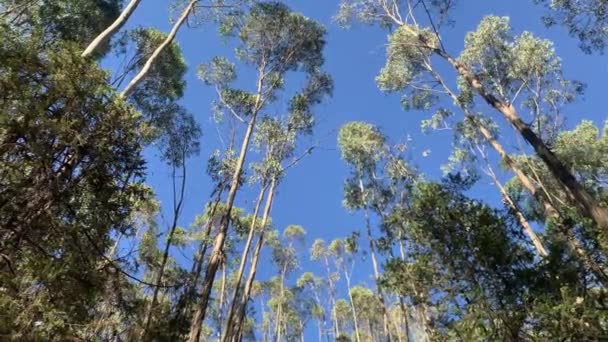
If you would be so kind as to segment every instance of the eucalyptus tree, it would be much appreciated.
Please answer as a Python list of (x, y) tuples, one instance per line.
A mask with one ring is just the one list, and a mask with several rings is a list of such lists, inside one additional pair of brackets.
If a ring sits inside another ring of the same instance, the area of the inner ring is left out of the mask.
[(560, 25), (564, 26), (569, 32), (573, 36), (579, 39), (581, 49), (587, 53), (590, 53), (594, 51), (603, 52), (606, 46), (608, 39), (608, 3), (603, 0), (581, 0), (577, 1), (565, 0), (534, 0), (534, 3), (541, 4), (548, 9), (547, 15), (542, 18), (545, 25), (549, 26)]
[(359, 285), (351, 287), (350, 291), (353, 299), (353, 303), (358, 315), (358, 318), (361, 329), (362, 340), (367, 341), (375, 341), (382, 340), (382, 336), (378, 338), (379, 332), (383, 330), (381, 327), (383, 324), (383, 311), (382, 304), (372, 290)]
[(336, 239), (331, 242), (327, 248), (329, 253), (334, 261), (335, 267), (343, 273), (345, 278), (350, 307), (352, 315), (352, 321), (354, 329), (355, 341), (361, 342), (360, 325), (359, 327), (358, 313), (355, 306), (353, 296), (351, 290), (351, 276), (354, 269), (355, 260), (354, 256), (357, 252), (357, 247), (354, 240), (340, 239)]
[[(316, 77), (319, 68), (323, 63), (322, 50), (324, 46), (324, 29), (317, 24), (299, 14), (293, 13), (285, 6), (278, 3), (256, 4), (243, 18), (242, 25), (238, 26), (239, 47), (237, 56), (243, 64), (250, 66), (256, 70), (257, 74), (255, 89), (253, 93), (233, 88), (224, 80), (219, 81), (221, 101), (229, 112), (248, 122), (243, 136), (241, 149), (226, 202), (226, 206), (229, 214), (239, 187), (238, 180), (242, 170), (251, 139), (260, 111), (276, 100), (277, 92), (281, 90), (287, 71), (298, 71), (308, 75), (310, 79), (318, 80), (326, 77)], [(219, 234), (216, 237), (211, 257), (207, 267), (197, 310), (192, 321), (190, 340), (197, 342), (201, 324), (204, 319), (207, 305), (228, 229), (229, 216), (224, 216)], [(303, 118), (308, 118), (310, 105), (321, 100), (325, 89), (315, 83), (313, 86), (304, 88), (310, 92), (301, 94), (294, 101), (292, 105)], [(203, 72), (204, 78), (209, 84), (219, 84), (212, 78), (205, 77), (216, 73)], [(218, 63), (208, 70), (217, 70)], [(227, 73), (233, 79), (235, 73)]]
[(347, 333), (347, 332), (352, 331), (354, 326), (353, 319), (352, 307), (347, 300), (341, 298), (336, 300), (335, 304), (332, 309), (332, 314), (333, 318), (337, 323), (338, 327), (337, 329), (340, 333), (336, 337), (336, 341), (345, 342), (351, 341), (351, 339)]
[(336, 289), (336, 285), (339, 280), (340, 276), (339, 270), (333, 273), (330, 262), (330, 255), (324, 240), (320, 239), (316, 239), (311, 246), (309, 254), (312, 261), (321, 262), (325, 272), (325, 280), (327, 284), (327, 289), (326, 294), (329, 298), (329, 305), (325, 307), (325, 311), (330, 313), (330, 316), (333, 322), (333, 330), (334, 338), (337, 339), (340, 335), (340, 331), (338, 322), (335, 318), (333, 311), (336, 305), (337, 296)]
[[(379, 282), (380, 276), (376, 244), (372, 231), (371, 210), (378, 209), (382, 210), (384, 198), (386, 191), (378, 180), (379, 161), (387, 156), (386, 139), (377, 128), (369, 124), (361, 122), (350, 122), (341, 127), (338, 136), (338, 144), (340, 148), (342, 157), (353, 169), (352, 175), (345, 183), (345, 193), (343, 202), (344, 206), (350, 210), (362, 210), (364, 215), (366, 234), (369, 246), (375, 282)], [(383, 326), (384, 336), (390, 340), (390, 326), (394, 325), (390, 320), (383, 289), (377, 284), (378, 296), (383, 308)], [(381, 219), (384, 213), (380, 212)]]
[(204, 21), (213, 20), (219, 22), (222, 27), (225, 21), (232, 22), (233, 15), (229, 13), (228, 19), (224, 19), (222, 12), (226, 9), (233, 9), (230, 12), (237, 12), (244, 1), (238, 0), (231, 4), (226, 4), (224, 0), (212, 0), (208, 5), (199, 5), (200, 0), (188, 0), (186, 4), (176, 21), (174, 23), (170, 31), (162, 41), (158, 44), (145, 61), (137, 74), (133, 76), (125, 88), (121, 91), (120, 95), (124, 97), (128, 97), (146, 77), (157, 61), (166, 49), (172, 45), (179, 31), (196, 9), (200, 8), (204, 10), (202, 14), (198, 12), (198, 21)]
[(81, 57), (85, 58), (89, 57), (95, 53), (103, 44), (109, 41), (113, 35), (117, 33), (120, 29), (127, 21), (135, 10), (141, 1), (142, 0), (130, 0), (129, 2), (120, 13), (113, 22), (100, 33), (90, 42), (82, 53)]
[(312, 318), (317, 321), (318, 341), (328, 340), (329, 337), (327, 329), (326, 310), (322, 300), (322, 292), (325, 282), (323, 278), (315, 276), (312, 272), (303, 272), (296, 282), (296, 286), (304, 291), (308, 291), (310, 296), (315, 300), (311, 311)]
[[(505, 118), (532, 147), (567, 193), (568, 200), (603, 229), (608, 229), (608, 211), (599, 204), (553, 152), (543, 137), (542, 127), (533, 127), (523, 121), (516, 107), (531, 111), (534, 123), (543, 121), (545, 111), (561, 101), (570, 99), (560, 96), (562, 92), (552, 90), (572, 87), (572, 83), (563, 80), (559, 60), (554, 55), (549, 42), (541, 40), (526, 32), (516, 37), (511, 34), (507, 18), (489, 17), (484, 18), (476, 31), (468, 34), (465, 40), (465, 48), (458, 58), (453, 57), (446, 49), (439, 34), (441, 22), (449, 12), (453, 1), (434, 1), (428, 4), (424, 1), (415, 6), (413, 1), (395, 2), (389, 5), (387, 1), (373, 0), (343, 0), (338, 18), (344, 24), (355, 18), (366, 23), (384, 26), (395, 26), (396, 30), (390, 35), (387, 51), (387, 63), (377, 78), (380, 88), (387, 91), (405, 91), (408, 106), (422, 106), (437, 97), (432, 89), (435, 79), (429, 69), (432, 57), (443, 61), (456, 72), (466, 102), (475, 102), (475, 95)], [(422, 11), (422, 17), (428, 18), (426, 24), (416, 18)]]
[[(600, 135), (599, 130), (595, 125), (584, 120), (582, 123), (571, 131), (566, 131), (559, 134), (555, 143), (555, 152), (572, 168), (573, 172), (586, 181), (586, 186), (593, 191), (593, 194), (604, 201), (606, 197), (604, 183), (604, 158), (600, 157), (605, 145), (605, 135)], [(605, 262), (605, 256), (607, 252), (605, 233), (597, 228), (568, 205), (558, 199), (561, 189), (550, 176), (547, 169), (536, 158), (528, 156), (518, 156), (514, 158), (521, 167), (523, 172), (535, 178), (548, 193), (558, 194), (554, 200), (555, 206), (564, 218), (564, 222), (568, 223), (571, 232), (581, 240), (580, 248), (586, 251), (591, 262), (599, 266), (591, 269), (597, 280), (605, 284), (605, 270), (602, 266)], [(531, 203), (529, 195), (522, 192), (521, 187), (517, 182), (510, 181), (508, 187), (522, 207), (526, 208), (529, 216), (536, 220), (543, 220), (546, 214), (539, 208)]]
[[(235, 327), (239, 330), (243, 320), (251, 289), (256, 273), (261, 250), (264, 244), (266, 226), (268, 222), (271, 208), (277, 187), (288, 169), (295, 166), (307, 155), (312, 152), (313, 147), (306, 149), (304, 153), (290, 161), (289, 159), (296, 151), (298, 138), (302, 135), (310, 133), (314, 124), (313, 106), (321, 102), (325, 96), (331, 93), (333, 86), (332, 80), (326, 75), (317, 70), (306, 79), (305, 86), (291, 98), (288, 108), (289, 113), (286, 118), (276, 119), (265, 117), (261, 120), (254, 140), (255, 146), (264, 151), (264, 158), (261, 163), (254, 165), (256, 177), (260, 179), (263, 185), (268, 184), (268, 194), (261, 222), (261, 229), (251, 262), (250, 270), (242, 296), (237, 306), (238, 310), (234, 312), (236, 319)], [(227, 334), (227, 339), (232, 337)]]
[[(172, 245), (181, 231), (178, 226), (178, 221), (181, 215), (185, 199), (184, 196), (186, 188), (187, 173), (186, 160), (191, 156), (198, 153), (199, 147), (200, 128), (187, 113), (182, 112), (183, 119), (172, 123), (165, 131), (161, 143), (164, 148), (163, 155), (172, 170), (172, 186), (173, 200), (172, 221), (167, 234), (167, 238), (160, 262), (156, 271), (155, 286), (152, 291), (152, 295), (148, 311), (145, 318), (141, 335), (141, 339), (146, 339), (148, 332), (154, 313), (160, 286), (163, 282), (163, 278), (169, 257), (170, 249)], [(181, 169), (179, 176), (177, 173), (178, 168)], [(180, 177), (179, 185), (175, 184)], [(179, 112), (172, 115), (178, 116)]]
[[(296, 151), (298, 138), (302, 135), (311, 133), (314, 125), (314, 115), (312, 111), (313, 106), (320, 103), (333, 90), (333, 83), (330, 77), (316, 69), (308, 77), (304, 85), (291, 99), (288, 106), (288, 114), (286, 118), (276, 119), (269, 117), (264, 117), (260, 123), (254, 139), (254, 144), (260, 151), (264, 149), (264, 158), (261, 162), (254, 165), (255, 177), (260, 180), (262, 187), (268, 184), (268, 194), (261, 222), (261, 229), (251, 262), (250, 271), (240, 300), (233, 302), (233, 306), (239, 304), (231, 310), (236, 320), (234, 326), (237, 330), (235, 334), (230, 330), (233, 325), (228, 321), (228, 332), (226, 338), (238, 338), (252, 287), (256, 274), (261, 250), (264, 244), (265, 233), (275, 192), (287, 169), (297, 165), (304, 157), (312, 152), (313, 147), (308, 148), (302, 155), (290, 161), (288, 160)], [(292, 228), (292, 232), (298, 231)]]
[[(398, 249), (401, 260), (405, 260), (405, 237), (401, 231), (394, 229), (394, 225), (400, 225), (404, 223), (392, 221), (391, 213), (400, 210), (408, 205), (409, 192), (419, 177), (415, 169), (406, 162), (404, 154), (407, 149), (407, 144), (388, 145), (386, 138), (378, 128), (370, 124), (362, 122), (349, 122), (342, 127), (338, 135), (338, 141), (343, 159), (353, 168), (351, 175), (345, 183), (343, 206), (350, 210), (363, 210), (365, 226), (379, 302), (383, 305), (383, 331), (386, 338), (396, 337), (400, 341), (403, 335), (408, 336), (407, 304), (401, 296), (399, 301), (402, 318), (401, 322), (388, 312), (390, 306), (387, 302), (385, 289), (380, 286), (381, 273), (378, 258), (380, 253), (391, 258), (398, 258), (395, 254)], [(382, 234), (378, 238), (374, 237), (373, 230), (374, 219), (378, 220), (378, 229)]]
[(290, 225), (284, 230), (283, 235), (286, 245), (279, 244), (275, 244), (272, 249), (272, 260), (278, 268), (278, 277), (279, 287), (277, 295), (273, 298), (276, 302), (275, 319), (275, 329), (274, 340), (281, 341), (282, 335), (287, 329), (287, 322), (284, 317), (288, 301), (285, 294), (285, 282), (288, 275), (293, 272), (299, 267), (299, 263), (294, 244), (299, 241), (301, 243), (303, 242), (306, 232), (302, 226), (294, 225)]

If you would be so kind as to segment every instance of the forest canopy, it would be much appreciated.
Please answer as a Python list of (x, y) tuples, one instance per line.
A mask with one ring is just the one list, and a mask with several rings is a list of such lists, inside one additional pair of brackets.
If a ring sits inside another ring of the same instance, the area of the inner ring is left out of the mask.
[(356, 341), (600, 341), (608, 339), (608, 119), (600, 100), (606, 86), (604, 51), (608, 42), (608, 1), (531, 0), (508, 2), (493, 0), (337, 0), (333, 1), (183, 0), (35, 0), (0, 0), (0, 341)]

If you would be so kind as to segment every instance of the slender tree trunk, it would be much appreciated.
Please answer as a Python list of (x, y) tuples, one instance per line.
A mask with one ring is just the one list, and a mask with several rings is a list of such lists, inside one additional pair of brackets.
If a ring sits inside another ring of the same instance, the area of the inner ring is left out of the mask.
[(350, 277), (346, 269), (344, 269), (344, 274), (346, 279), (348, 290), (348, 294), (351, 306), (355, 331), (355, 335), (356, 339), (357, 342), (361, 342), (357, 314), (356, 309), (352, 295)]
[(409, 342), (410, 341), (409, 336), (409, 324), (408, 313), (406, 307), (405, 302), (402, 296), (399, 296), (399, 300), (400, 310), (402, 317), (402, 322), (404, 330), (403, 332), (405, 339), (404, 337), (405, 342)]
[(204, 257), (209, 246), (208, 240), (211, 235), (212, 228), (215, 221), (215, 214), (219, 205), (224, 188), (223, 184), (221, 182), (217, 188), (217, 194), (208, 215), (209, 217), (207, 220), (203, 229), (204, 235), (200, 244), (190, 272), (191, 279), (189, 280), (183, 295), (181, 308), (176, 314), (175, 321), (180, 328), (184, 319), (191, 308), (192, 304), (192, 300), (195, 296), (196, 292), (196, 286), (201, 273)]
[(282, 326), (282, 317), (284, 294), (284, 282), (286, 270), (286, 266), (284, 266), (281, 272), (281, 275), (280, 280), (281, 278), (280, 295), (279, 293), (280, 298), (279, 305), (277, 309), (277, 313), (275, 323), (276, 323), (275, 330), (275, 340), (276, 342), (280, 342), (281, 340)]
[(581, 210), (584, 215), (594, 220), (599, 227), (608, 230), (608, 209), (600, 206), (598, 202), (584, 189), (572, 173), (550, 149), (545, 144), (528, 125), (521, 120), (513, 105), (500, 100), (488, 91), (479, 80), (466, 66), (454, 59), (445, 52), (438, 49), (435, 52), (450, 63), (453, 67), (482, 98), (491, 106), (501, 113), (506, 119), (534, 149), (539, 158), (543, 161), (549, 170), (570, 196), (572, 200)]
[(169, 255), (170, 248), (173, 242), (174, 233), (175, 233), (183, 202), (186, 182), (186, 163), (183, 159), (182, 166), (182, 179), (179, 197), (179, 200), (176, 196), (175, 181), (176, 174), (175, 173), (175, 165), (173, 168), (173, 172), (172, 176), (173, 180), (174, 208), (172, 225), (169, 233), (158, 272), (154, 283), (155, 285), (150, 305), (144, 321), (143, 329), (141, 335), (141, 340), (146, 340), (150, 324), (152, 320), (157, 300), (160, 287)]
[(196, 286), (201, 273), (205, 255), (209, 246), (208, 240), (211, 235), (216, 218), (216, 214), (217, 208), (221, 201), (221, 196), (224, 190), (223, 185), (220, 185), (218, 192), (210, 212), (209, 213), (209, 218), (206, 223), (205, 228), (203, 240), (201, 242), (198, 249), (197, 254), (190, 273), (193, 275), (192, 285)]
[(374, 278), (378, 294), (378, 298), (381, 304), (383, 316), (383, 329), (385, 337), (389, 342), (391, 339), (390, 328), (388, 312), (383, 292), (378, 283), (380, 279), (379, 269), (376, 257), (375, 248), (372, 234), (371, 229), (371, 225), (368, 206), (365, 194), (365, 188), (363, 184), (363, 181), (360, 176), (359, 181), (359, 185), (361, 193), (363, 194), (365, 207), (364, 210), (366, 229), (369, 245), (372, 263), (374, 274)]
[(219, 329), (220, 341), (222, 340), (223, 312), (223, 308), (225, 299), (226, 281), (226, 263), (224, 259), (222, 262), (222, 278), (221, 285), (219, 302), (218, 309), (218, 323)]
[(124, 98), (128, 97), (145, 77), (159, 56), (174, 40), (179, 30), (193, 10), (196, 4), (200, 0), (191, 0), (173, 26), (170, 32), (166, 38), (149, 57), (141, 70), (130, 82), (120, 94), (120, 96)]
[(340, 332), (337, 317), (333, 313), (336, 304), (335, 295), (335, 285), (331, 276), (331, 271), (328, 258), (324, 255), (324, 260), (326, 268), (328, 278), (330, 297), (330, 302), (331, 308), (330, 312), (334, 325), (335, 340), (340, 334)]
[(240, 301), (233, 325), (229, 326), (227, 332), (228, 336), (226, 337), (228, 341), (235, 342), (242, 332), (242, 327), (244, 322), (246, 310), (255, 278), (261, 250), (264, 243), (265, 229), (267, 224), (271, 209), (277, 182), (276, 180), (272, 180), (268, 191), (268, 195), (263, 214), (261, 225), (262, 229), (253, 254), (250, 269)]
[(192, 320), (189, 336), (189, 342), (198, 342), (200, 338), (201, 327), (204, 320), (212, 287), (222, 254), (230, 220), (231, 212), (239, 185), (239, 181), (253, 131), (255, 127), (256, 120), (262, 101), (262, 91), (264, 79), (263, 67), (261, 68), (257, 88), (257, 93), (252, 115), (246, 130), (239, 157), (233, 177), (226, 204), (226, 212), (221, 222), (220, 230), (214, 242), (213, 250), (208, 263), (197, 309)]
[[(240, 292), (240, 287), (248, 256), (253, 240), (256, 228), (256, 223), (260, 207), (267, 188), (267, 187), (264, 183), (261, 188), (256, 202), (252, 220), (242, 255), (235, 283), (235, 288), (233, 292), (231, 305), (226, 324), (226, 332), (228, 332), (229, 328), (233, 323), (234, 319), (234, 315), (237, 308), (238, 296)], [(227, 341), (228, 333), (226, 333), (221, 341)]]
[[(508, 206), (513, 212), (517, 218), (526, 235), (529, 237), (536, 249), (539, 255), (544, 258), (549, 255), (542, 242), (533, 230), (528, 221), (522, 213), (516, 204), (512, 199), (502, 184), (498, 179), (494, 171), (487, 160), (484, 153), (483, 157), (486, 161), (488, 174), (490, 176), (502, 195), (503, 199)], [(478, 149), (481, 151), (478, 145)]]
[(141, 0), (131, 0), (118, 17), (115, 21), (95, 38), (87, 47), (81, 55), (81, 57), (86, 58), (90, 57), (101, 45), (107, 41), (124, 25), (135, 10), (139, 4)]
[(317, 320), (318, 339), (320, 342), (323, 341), (322, 334), (322, 322), (321, 320)]

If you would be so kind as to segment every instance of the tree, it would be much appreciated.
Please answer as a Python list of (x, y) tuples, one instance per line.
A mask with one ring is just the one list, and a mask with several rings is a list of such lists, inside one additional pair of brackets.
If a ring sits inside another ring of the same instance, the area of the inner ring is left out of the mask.
[(333, 312), (333, 311), (336, 306), (336, 284), (340, 277), (340, 272), (332, 272), (329, 260), (330, 255), (324, 240), (320, 239), (316, 239), (313, 243), (310, 249), (310, 259), (313, 261), (318, 261), (322, 262), (326, 273), (326, 277), (325, 280), (327, 284), (327, 294), (329, 298), (329, 305), (327, 311), (330, 312), (333, 323), (333, 332), (336, 339), (340, 336), (340, 331), (338, 322)]
[(127, 21), (131, 15), (135, 10), (139, 4), (141, 0), (131, 0), (125, 7), (117, 18), (106, 29), (93, 39), (83, 52), (82, 51), (81, 57), (86, 58), (94, 54), (96, 50), (100, 48), (100, 46), (108, 41)]
[(302, 290), (310, 292), (309, 296), (314, 297), (314, 305), (311, 310), (312, 318), (317, 321), (318, 338), (319, 342), (323, 340), (327, 333), (326, 323), (326, 313), (325, 308), (321, 299), (323, 284), (324, 282), (322, 278), (316, 276), (310, 272), (305, 272), (297, 279), (296, 286)]
[[(378, 162), (386, 156), (388, 152), (386, 144), (386, 139), (377, 128), (369, 124), (360, 122), (350, 122), (341, 127), (338, 137), (338, 143), (344, 160), (353, 167), (352, 177), (345, 182), (344, 206), (351, 210), (362, 210), (364, 214), (366, 234), (368, 241), (375, 281), (378, 282), (380, 278), (380, 271), (377, 258), (375, 242), (372, 230), (370, 211), (374, 210), (378, 212), (381, 220), (384, 216), (384, 209), (387, 190), (378, 181)], [(383, 289), (377, 285), (378, 297), (382, 306), (383, 318), (383, 331), (386, 338), (390, 339), (391, 325), (396, 326), (395, 322), (391, 322), (386, 303)]]
[[(256, 89), (254, 94), (224, 86), (221, 90), (223, 101), (228, 109), (238, 116), (248, 118), (248, 123), (242, 142), (241, 150), (226, 203), (229, 214), (238, 190), (238, 181), (256, 123), (258, 112), (271, 102), (282, 85), (285, 74), (289, 71), (301, 71), (307, 74), (314, 74), (323, 63), (322, 55), (324, 30), (315, 23), (297, 14), (292, 13), (283, 5), (276, 3), (267, 3), (255, 5), (244, 19), (242, 27), (239, 28), (240, 48), (238, 56), (242, 62), (253, 67), (257, 72)], [(214, 280), (227, 231), (229, 220), (227, 215), (222, 222), (221, 229), (215, 240), (211, 258), (207, 267), (203, 287), (200, 293), (200, 302), (191, 326), (190, 341), (198, 341), (200, 325), (204, 319), (212, 284)], [(319, 91), (314, 88), (313, 95), (318, 96)]]
[(579, 39), (581, 48), (584, 52), (589, 53), (596, 51), (603, 52), (608, 38), (608, 17), (605, 12), (608, 10), (608, 4), (602, 0), (586, 0), (580, 1), (558, 0), (546, 1), (548, 0), (534, 0), (535, 3), (544, 5), (548, 10), (548, 15), (542, 18), (544, 24), (548, 26), (561, 25), (565, 27), (571, 35)]
[[(3, 334), (19, 337), (48, 339), (52, 336), (75, 336), (79, 333), (65, 322), (87, 324), (92, 318), (94, 304), (109, 274), (122, 271), (121, 266), (107, 260), (107, 253), (113, 245), (111, 235), (116, 234), (130, 234), (132, 227), (128, 218), (136, 201), (150, 196), (150, 191), (140, 183), (144, 168), (141, 150), (147, 135), (141, 115), (123, 101), (117, 98), (106, 82), (106, 73), (82, 60), (70, 42), (58, 42), (54, 51), (44, 51), (45, 38), (37, 34), (26, 38), (2, 26), (0, 53), (3, 62), (0, 80), (0, 88), (5, 95), (1, 101), (0, 155), (1, 162), (0, 218), (2, 229), (0, 240), (3, 252), (2, 281), (8, 292), (2, 294), (3, 310), (10, 321), (3, 323)], [(71, 75), (86, 75), (76, 79)]]
[[(353, 255), (357, 253), (357, 244), (351, 243), (347, 240), (335, 239), (328, 245), (328, 252), (334, 260), (336, 269), (343, 272), (346, 282), (347, 290), (352, 317), (352, 321), (354, 329), (355, 339), (357, 342), (361, 342), (360, 325), (359, 327), (358, 315), (351, 290), (351, 277), (354, 267), (354, 260)], [(333, 310), (337, 310), (335, 306)]]
[(288, 241), (285, 247), (279, 244), (273, 245), (272, 257), (279, 270), (279, 290), (277, 296), (273, 299), (278, 302), (276, 306), (275, 329), (275, 340), (280, 341), (283, 333), (287, 330), (287, 325), (284, 317), (287, 303), (285, 291), (285, 280), (289, 273), (294, 272), (298, 266), (298, 262), (296, 252), (294, 248), (294, 242), (298, 241), (302, 242), (306, 233), (303, 227), (295, 225), (291, 225), (286, 228), (283, 233), (283, 238)]
[(402, 14), (399, 5), (390, 7), (374, 0), (344, 0), (338, 19), (345, 23), (353, 17), (372, 24), (395, 25), (398, 29), (391, 35), (387, 54), (388, 60), (377, 80), (381, 89), (389, 91), (409, 90), (411, 99), (408, 103), (412, 105), (423, 105), (433, 99), (434, 95), (428, 83), (426, 66), (433, 55), (446, 62), (459, 75), (459, 83), (465, 91), (467, 101), (472, 101), (475, 94), (504, 117), (533, 148), (567, 192), (572, 204), (577, 205), (585, 216), (592, 218), (603, 229), (608, 228), (608, 211), (595, 200), (542, 139), (542, 133), (532, 128), (522, 120), (516, 109), (516, 100), (526, 98), (523, 102), (524, 108), (530, 108), (537, 121), (542, 117), (542, 109), (535, 99), (542, 95), (535, 87), (551, 95), (551, 87), (569, 85), (562, 81), (559, 62), (554, 56), (549, 43), (538, 39), (529, 33), (525, 33), (518, 37), (511, 36), (507, 18), (487, 17), (480, 23), (477, 31), (469, 33), (465, 40), (465, 48), (459, 58), (452, 57), (446, 50), (439, 36), (437, 15), (442, 19), (453, 2), (449, 1), (433, 2), (431, 9), (422, 1), (424, 12), (428, 13), (429, 21), (426, 28), (421, 28), (416, 24), (414, 11), (408, 11), (409, 15)]

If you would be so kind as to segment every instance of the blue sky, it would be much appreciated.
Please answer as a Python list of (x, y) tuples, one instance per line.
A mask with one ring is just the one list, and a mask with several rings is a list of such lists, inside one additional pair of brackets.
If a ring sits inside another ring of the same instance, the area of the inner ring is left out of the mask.
[[(314, 138), (301, 147), (316, 143), (322, 146), (290, 171), (280, 186), (272, 213), (274, 226), (281, 230), (289, 224), (298, 224), (306, 227), (308, 244), (318, 237), (327, 241), (344, 236), (363, 227), (361, 216), (349, 213), (342, 206), (342, 185), (349, 171), (341, 160), (336, 144), (336, 132), (343, 123), (355, 120), (367, 121), (379, 126), (393, 142), (403, 142), (408, 136), (412, 139), (408, 154), (412, 163), (431, 178), (441, 177), (440, 166), (444, 163), (451, 150), (452, 132), (421, 134), (420, 120), (427, 117), (427, 113), (405, 112), (400, 107), (398, 95), (387, 95), (380, 92), (373, 80), (384, 63), (387, 32), (377, 28), (355, 26), (348, 30), (343, 30), (331, 20), (338, 8), (338, 0), (289, 0), (288, 4), (295, 10), (322, 23), (328, 30), (326, 53), (326, 70), (334, 77), (335, 87), (334, 97), (317, 108), (317, 125)], [(484, 15), (492, 14), (511, 17), (511, 23), (516, 33), (526, 30), (553, 41), (558, 55), (562, 57), (566, 77), (584, 81), (588, 87), (584, 99), (568, 107), (566, 111), (568, 128), (584, 119), (590, 119), (601, 125), (606, 118), (606, 111), (601, 104), (605, 91), (603, 84), (608, 75), (608, 60), (602, 55), (585, 55), (578, 49), (576, 40), (568, 36), (562, 28), (545, 29), (539, 21), (544, 9), (534, 5), (531, 0), (463, 0), (453, 13), (454, 27), (443, 32), (443, 38), (452, 54), (457, 56), (462, 48), (465, 33), (474, 29)], [(180, 224), (186, 228), (201, 211), (212, 187), (205, 172), (205, 161), (212, 150), (221, 146), (210, 113), (210, 104), (215, 99), (213, 89), (206, 86), (196, 78), (196, 66), (216, 55), (232, 57), (231, 47), (217, 37), (213, 26), (206, 25), (195, 28), (184, 28), (177, 37), (190, 67), (187, 78), (188, 85), (183, 103), (196, 117), (203, 129), (201, 156), (188, 161), (188, 185), (185, 205)], [(166, 32), (169, 30), (168, 11), (170, 0), (144, 0), (127, 26), (154, 26)], [(155, 152), (151, 149), (148, 154), (148, 183), (153, 186), (160, 200), (169, 211), (171, 206), (170, 170), (157, 160)], [(496, 191), (486, 177), (470, 194), (498, 205)], [(370, 261), (360, 259), (354, 281), (372, 286)], [(237, 205), (251, 210), (256, 189), (244, 188), (237, 197)], [(519, 146), (508, 126), (505, 130), (503, 144), (511, 148)], [(264, 264), (259, 278), (264, 279), (271, 274), (272, 269)], [(304, 254), (302, 268), (316, 270)], [(424, 150), (430, 150), (430, 156), (422, 157)]]

